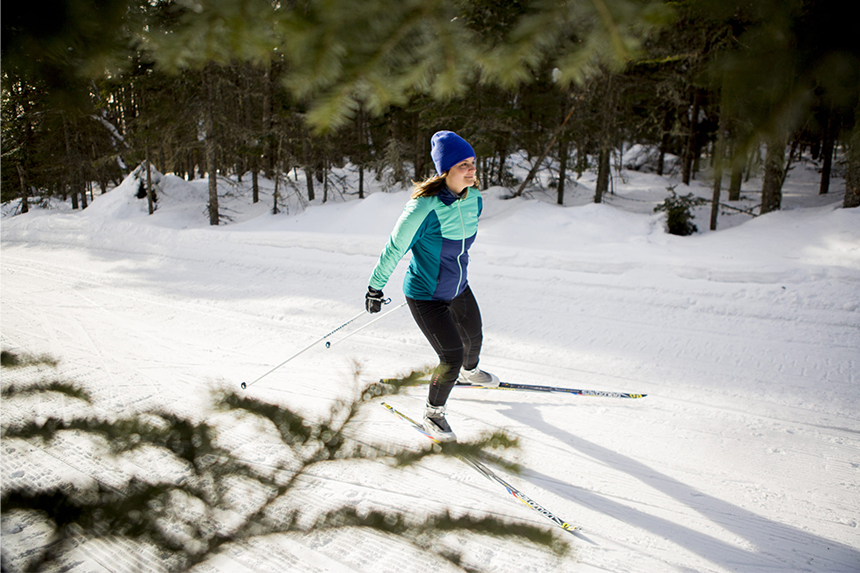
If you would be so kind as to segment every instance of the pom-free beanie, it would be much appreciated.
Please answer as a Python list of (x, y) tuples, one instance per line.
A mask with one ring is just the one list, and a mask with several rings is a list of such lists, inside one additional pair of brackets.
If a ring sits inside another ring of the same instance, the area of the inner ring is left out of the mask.
[(431, 141), (431, 156), (438, 174), (442, 175), (455, 165), (468, 158), (475, 157), (474, 151), (470, 144), (457, 134), (451, 131), (439, 131), (432, 136)]

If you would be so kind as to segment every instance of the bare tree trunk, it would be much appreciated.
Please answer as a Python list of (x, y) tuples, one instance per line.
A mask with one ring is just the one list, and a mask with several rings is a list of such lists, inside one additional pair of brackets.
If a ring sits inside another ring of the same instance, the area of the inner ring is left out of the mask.
[(217, 188), (217, 171), (215, 155), (216, 147), (214, 136), (214, 90), (211, 77), (211, 65), (202, 70), (206, 96), (205, 116), (204, 121), (205, 137), (204, 144), (208, 177), (209, 202), (208, 207), (210, 225), (215, 226), (219, 225), (219, 206)]
[(485, 191), (488, 187), (489, 176), (488, 171), (488, 165), (489, 159), (485, 155), (478, 160), (478, 165), (479, 169), (478, 174), (478, 178), (481, 183), (481, 189)]
[(306, 179), (308, 190), (308, 201), (315, 201), (315, 197), (312, 168), (305, 166), (305, 171)]
[(747, 161), (747, 153), (744, 147), (738, 144), (738, 136), (736, 133), (731, 146), (731, 164), (732, 170), (731, 175), (730, 186), (728, 192), (728, 201), (738, 201), (740, 197), (742, 183)]
[[(73, 167), (74, 163), (71, 151), (71, 145), (69, 139), (69, 132), (65, 114), (61, 112), (62, 118), (66, 156), (64, 189), (69, 189), (71, 196), (73, 210), (79, 209), (77, 191), (75, 181), (75, 176)], [(64, 190), (64, 200), (66, 195)]]
[(594, 199), (594, 203), (601, 203), (603, 194), (608, 190), (610, 171), (610, 149), (601, 147), (599, 152), (598, 169), (598, 174)]
[(577, 180), (581, 179), (583, 173), (588, 167), (587, 147), (585, 143), (580, 140), (576, 145), (576, 158), (575, 167), (577, 175)]
[[(152, 184), (151, 169), (150, 146), (149, 121), (145, 119), (144, 128), (145, 161), (146, 177), (146, 193), (148, 208), (148, 214), (151, 215), (154, 213), (154, 206)], [(141, 88), (139, 92), (139, 102), (141, 116), (147, 117), (147, 109), (146, 92)]]
[(717, 227), (723, 171), (725, 143), (725, 139), (721, 129), (718, 137), (715, 151), (714, 166), (714, 177), (710, 218), (710, 230), (715, 231)]
[(205, 144), (206, 150), (206, 157), (208, 176), (208, 181), (209, 201), (208, 205), (209, 221), (210, 225), (215, 226), (219, 225), (219, 205), (217, 189), (217, 170), (215, 158), (215, 145), (211, 135), (207, 135)]
[(86, 183), (87, 175), (84, 165), (84, 157), (81, 152), (82, 146), (79, 133), (77, 133), (75, 138), (76, 142), (76, 153), (77, 165), (76, 169), (78, 176), (78, 185), (77, 189), (80, 195), (82, 209), (86, 209), (88, 205), (88, 199), (86, 193), (87, 187)]
[(25, 180), (23, 168), (20, 163), (17, 166), (21, 188), (21, 213), (28, 213), (29, 211), (28, 192)]
[(694, 153), (697, 148), (696, 141), (697, 134), (698, 118), (701, 107), (701, 90), (697, 89), (693, 93), (692, 111), (687, 142), (683, 159), (682, 180), (684, 184), (689, 185), (691, 179), (692, 167), (694, 157)]
[(195, 164), (196, 166), (195, 157), (195, 152), (193, 148), (187, 152), (186, 162), (187, 168), (186, 172), (188, 181), (193, 181), (195, 178)]
[(278, 168), (278, 164), (276, 162), (274, 169), (274, 182), (273, 199), (272, 214), (276, 216), (279, 212), (279, 193), (280, 171)]
[(566, 175), (566, 168), (568, 160), (569, 146), (569, 142), (566, 138), (562, 138), (559, 143), (559, 175), (557, 187), (557, 204), (562, 205), (564, 204), (564, 198)]
[(365, 167), (369, 159), (369, 138), (367, 128), (366, 114), (362, 105), (358, 107), (355, 123), (356, 145), (356, 151), (354, 157), (353, 162), (358, 168), (359, 179), (358, 190), (358, 198), (363, 199), (365, 195), (364, 176)]
[(665, 166), (665, 155), (668, 151), (670, 139), (670, 132), (672, 120), (672, 113), (667, 111), (664, 117), (661, 140), (658, 157), (657, 174), (661, 176), (663, 175)]
[(845, 185), (846, 189), (843, 204), (843, 208), (855, 208), (860, 207), (860, 120), (856, 119), (860, 117), (860, 101), (858, 101), (858, 105), (855, 112), (855, 120), (854, 127), (847, 145), (846, 144), (847, 152), (846, 162), (847, 166), (845, 181)]
[(427, 155), (425, 151), (426, 142), (428, 139), (425, 134), (424, 130), (418, 128), (416, 124), (417, 122), (417, 115), (413, 122), (413, 126), (415, 139), (414, 160), (414, 177), (417, 182), (425, 178), (425, 164)]
[(726, 151), (726, 134), (728, 127), (728, 120), (726, 106), (721, 104), (717, 138), (714, 151), (714, 178), (710, 222), (710, 230), (714, 232), (717, 228), (717, 222), (719, 211), (721, 188)]
[(826, 123), (824, 137), (822, 153), (823, 157), (823, 163), (820, 183), (819, 194), (827, 194), (829, 190), (829, 185), (832, 167), (832, 162), (834, 147), (834, 135), (835, 129), (832, 109), (828, 111), (828, 118)]
[(844, 208), (855, 208), (860, 207), (860, 136), (854, 136), (855, 142), (849, 150), (847, 160), (847, 170), (845, 182), (846, 190), (843, 205)]
[(310, 144), (306, 137), (303, 147), (305, 156), (304, 167), (308, 190), (308, 201), (315, 201), (315, 196), (313, 178), (313, 174), (311, 150)]
[(613, 117), (615, 112), (614, 97), (614, 92), (612, 84), (612, 75), (608, 75), (602, 103), (602, 123), (600, 133), (598, 137), (599, 146), (598, 161), (598, 173), (594, 199), (594, 203), (602, 203), (603, 196), (609, 189), (611, 173), (611, 144)]
[(273, 167), (271, 131), (272, 130), (271, 109), (272, 105), (271, 82), (271, 62), (267, 61), (264, 65), (262, 115), (262, 126), (263, 156), (267, 161), (264, 165), (264, 172), (267, 176), (271, 176)]
[(251, 167), (252, 171), (252, 202), (255, 204), (259, 202), (259, 184), (258, 180), (259, 160), (258, 156), (255, 154), (253, 158)]
[(760, 213), (764, 214), (781, 209), (782, 186), (785, 175), (785, 153), (786, 143), (784, 135), (771, 136), (767, 144), (767, 151), (765, 161), (765, 173), (762, 190), (762, 202)]
[(328, 199), (328, 160), (324, 158), (323, 163), (324, 166), (323, 171), (323, 198), (322, 203), (326, 203)]
[(148, 211), (149, 215), (153, 215), (154, 211), (153, 191), (151, 173), (150, 154), (149, 146), (147, 146), (145, 153), (146, 168), (147, 186), (147, 191)]
[[(280, 194), (279, 190), (281, 173), (281, 159), (283, 148), (283, 141), (284, 137), (283, 134), (279, 137), (276, 154), (276, 158), (273, 164), (274, 182), (273, 201), (272, 214), (277, 215), (280, 211), (279, 206)], [(289, 169), (284, 170), (286, 180)]]

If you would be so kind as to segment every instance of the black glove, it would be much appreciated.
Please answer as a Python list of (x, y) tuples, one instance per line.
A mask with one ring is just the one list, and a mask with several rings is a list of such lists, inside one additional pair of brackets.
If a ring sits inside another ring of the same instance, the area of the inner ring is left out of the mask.
[(384, 296), (382, 291), (369, 287), (366, 296), (366, 311), (372, 314), (380, 312), (382, 305), (384, 302)]

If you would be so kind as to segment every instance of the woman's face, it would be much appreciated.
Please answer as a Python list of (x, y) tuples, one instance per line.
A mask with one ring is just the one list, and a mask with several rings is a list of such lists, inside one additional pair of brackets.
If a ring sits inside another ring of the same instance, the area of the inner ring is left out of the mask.
[(475, 185), (476, 165), (474, 156), (458, 163), (450, 168), (445, 178), (446, 185), (453, 193), (460, 194), (465, 188)]

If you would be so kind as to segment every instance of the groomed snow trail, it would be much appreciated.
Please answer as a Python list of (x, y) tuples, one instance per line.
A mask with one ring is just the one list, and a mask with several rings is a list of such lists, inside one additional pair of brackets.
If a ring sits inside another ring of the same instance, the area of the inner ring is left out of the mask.
[[(500, 427), (521, 438), (522, 449), (513, 455), (527, 470), (510, 481), (548, 509), (586, 530), (565, 559), (502, 541), (451, 538), (447, 542), (466, 549), (473, 564), (494, 571), (768, 572), (779, 571), (854, 572), (860, 570), (860, 402), (857, 391), (860, 341), (860, 223), (857, 214), (825, 208), (781, 212), (725, 231), (681, 239), (665, 235), (653, 218), (600, 205), (559, 210), (535, 201), (501, 201), (490, 192), (470, 268), (470, 283), (481, 305), (486, 330), (482, 367), (512, 382), (648, 393), (642, 401), (456, 388), (448, 407), (451, 424), (463, 438)], [(117, 414), (160, 404), (195, 413), (214, 384), (250, 381), (360, 310), (366, 280), (406, 194), (376, 194), (363, 203), (317, 206), (294, 218), (269, 217), (215, 229), (152, 224), (150, 219), (51, 214), (2, 221), (2, 347), (59, 356), (61, 375), (85, 385), (105, 410)], [(345, 500), (368, 506), (486, 512), (546, 523), (495, 485), (455, 459), (434, 461), (401, 472), (370, 463), (320, 470), (302, 485), (311, 508)], [(359, 362), (366, 381), (430, 364), (435, 358), (405, 310), (330, 348), (319, 345), (248, 389), (249, 394), (323, 413), (332, 399), (353, 391), (352, 362)], [(198, 571), (447, 571), (449, 566), (381, 535), (354, 530), (251, 542), (217, 556)], [(25, 457), (23, 448), (3, 453), (2, 483), (22, 478), (47, 483), (71, 471), (94, 476), (105, 469), (84, 445), (66, 442)], [(154, 566), (156, 554), (116, 556), (113, 549), (94, 543), (75, 571), (127, 571)], [(422, 438), (382, 409), (368, 411), (367, 438), (417, 444)], [(392, 400), (409, 415), (419, 416), (426, 390), (418, 388)], [(251, 433), (232, 436), (263, 464), (266, 453)], [(405, 261), (385, 289), (398, 305)], [(4, 544), (24, 539), (25, 531), (3, 532)], [(51, 412), (65, 405), (49, 402), (39, 407)]]

